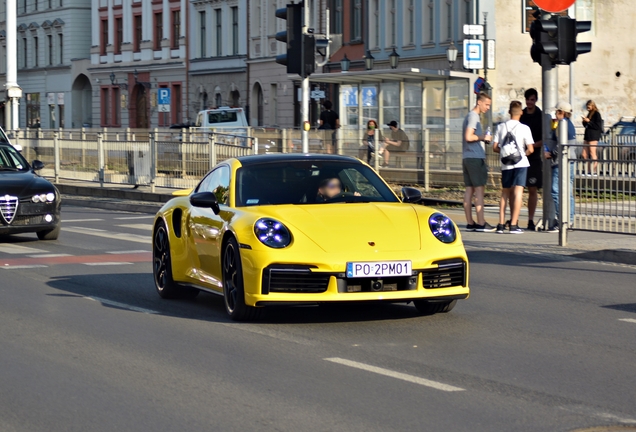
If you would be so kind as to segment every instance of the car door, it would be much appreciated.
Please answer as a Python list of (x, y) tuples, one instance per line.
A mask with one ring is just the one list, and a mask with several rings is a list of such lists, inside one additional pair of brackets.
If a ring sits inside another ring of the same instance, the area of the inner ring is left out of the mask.
[(220, 288), (222, 279), (220, 265), (221, 241), (224, 227), (231, 217), (231, 213), (229, 208), (230, 174), (230, 168), (226, 165), (221, 165), (208, 174), (194, 192), (212, 192), (216, 195), (221, 211), (217, 216), (212, 209), (191, 207), (190, 228), (200, 264), (200, 279), (204, 282)]

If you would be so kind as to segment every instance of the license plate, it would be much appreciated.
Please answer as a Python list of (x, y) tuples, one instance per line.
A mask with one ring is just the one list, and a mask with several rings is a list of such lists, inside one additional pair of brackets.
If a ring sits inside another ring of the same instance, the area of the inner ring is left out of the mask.
[(393, 261), (389, 262), (351, 262), (347, 263), (347, 278), (371, 278), (388, 277), (411, 276), (412, 274), (411, 261)]

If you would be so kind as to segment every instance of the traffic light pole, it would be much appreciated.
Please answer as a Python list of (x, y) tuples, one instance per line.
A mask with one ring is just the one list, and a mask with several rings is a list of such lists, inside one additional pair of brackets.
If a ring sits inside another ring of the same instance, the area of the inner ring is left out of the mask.
[[(542, 54), (541, 58), (542, 74), (542, 89), (543, 113), (544, 117), (543, 122), (543, 145), (540, 150), (543, 163), (543, 186), (542, 190), (543, 208), (543, 229), (547, 230), (552, 222), (555, 218), (555, 210), (551, 195), (552, 170), (550, 161), (544, 157), (544, 147), (551, 138), (552, 133), (552, 120), (549, 111), (557, 105), (558, 93), (558, 71), (556, 67), (552, 65), (547, 54)], [(541, 19), (546, 21), (550, 19), (550, 14), (543, 14)]]
[[(302, 151), (304, 153), (309, 153), (309, 132), (306, 127), (309, 121), (309, 108), (310, 92), (309, 77), (305, 70), (305, 44), (302, 42), (302, 70), (301, 75), (302, 79), (301, 88), (302, 95), (301, 108), (301, 129)], [(306, 34), (309, 27), (310, 19), (310, 9), (306, 3), (303, 9), (304, 13), (302, 30), (303, 38)]]

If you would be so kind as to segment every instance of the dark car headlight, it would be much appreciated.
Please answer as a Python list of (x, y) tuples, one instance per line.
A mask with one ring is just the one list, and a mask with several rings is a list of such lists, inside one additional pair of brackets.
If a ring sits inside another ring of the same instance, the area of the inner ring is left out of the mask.
[(455, 241), (457, 236), (456, 228), (454, 224), (449, 217), (441, 213), (435, 213), (429, 217), (429, 226), (433, 235), (440, 241), (444, 243), (451, 243)]
[(269, 218), (261, 218), (255, 223), (254, 230), (257, 237), (261, 242), (267, 246), (274, 248), (285, 248), (290, 244), (292, 239), (290, 231), (279, 221)]

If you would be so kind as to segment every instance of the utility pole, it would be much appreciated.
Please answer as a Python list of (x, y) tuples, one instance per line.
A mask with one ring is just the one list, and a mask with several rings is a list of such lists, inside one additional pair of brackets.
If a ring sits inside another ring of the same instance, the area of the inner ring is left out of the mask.
[(6, 99), (9, 103), (5, 109), (5, 125), (7, 129), (16, 130), (19, 128), (19, 100), (22, 96), (22, 91), (17, 82), (17, 4), (16, 0), (6, 0), (6, 52), (7, 56), (6, 89)]
[[(552, 126), (551, 115), (547, 112), (557, 105), (558, 93), (558, 69), (551, 62), (548, 54), (541, 54), (542, 78), (543, 124), (543, 134), (542, 136), (544, 147), (551, 138)], [(542, 190), (543, 208), (543, 229), (547, 230), (552, 221), (555, 219), (555, 211), (551, 195), (551, 186), (552, 177), (550, 160), (546, 159), (543, 154), (543, 148), (540, 149), (543, 166), (543, 174), (542, 178), (543, 186)], [(552, 15), (544, 12), (539, 19), (546, 22), (551, 20)]]
[(308, 138), (310, 125), (309, 124), (309, 103), (310, 97), (309, 76), (306, 72), (305, 52), (306, 46), (304, 42), (304, 39), (308, 33), (310, 21), (310, 8), (308, 2), (305, 2), (303, 6), (304, 14), (302, 32), (302, 44), (301, 58), (303, 59), (301, 73), (302, 80), (301, 85), (302, 92), (301, 111), (301, 129), (302, 151), (304, 153), (309, 153), (309, 145)]

